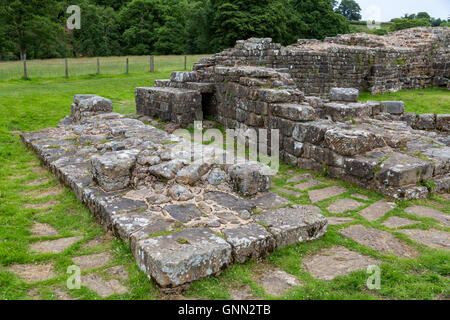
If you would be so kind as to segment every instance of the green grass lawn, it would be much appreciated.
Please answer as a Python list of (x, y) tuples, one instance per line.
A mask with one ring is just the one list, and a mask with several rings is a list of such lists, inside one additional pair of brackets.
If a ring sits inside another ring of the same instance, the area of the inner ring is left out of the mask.
[(405, 112), (422, 113), (450, 114), (450, 91), (436, 88), (427, 88), (429, 89), (405, 90), (397, 92), (372, 96), (370, 93), (366, 92), (361, 93), (360, 98), (361, 101), (374, 100), (378, 101), (401, 100), (405, 102)]
[[(106, 267), (118, 265), (124, 266), (130, 275), (125, 284), (129, 287), (129, 293), (113, 296), (108, 299), (160, 299), (165, 297), (136, 265), (128, 246), (117, 240), (111, 240), (93, 248), (83, 248), (84, 243), (104, 234), (103, 228), (95, 222), (88, 210), (77, 200), (72, 192), (66, 188), (62, 194), (37, 200), (30, 195), (43, 192), (59, 184), (47, 171), (35, 171), (40, 164), (34, 153), (26, 149), (15, 132), (36, 130), (56, 126), (61, 118), (69, 114), (73, 95), (79, 93), (95, 93), (113, 100), (115, 111), (122, 113), (134, 113), (134, 87), (139, 86), (151, 86), (154, 80), (168, 77), (170, 72), (159, 72), (154, 74), (147, 74), (111, 76), (85, 76), (68, 80), (62, 79), (0, 82), (0, 294), (0, 299), (30, 299), (33, 292), (43, 299), (56, 299), (55, 288), (65, 288), (67, 266), (71, 265), (73, 257), (110, 250), (115, 257), (108, 266), (83, 273), (102, 273)], [(229, 299), (233, 290), (247, 290), (256, 298), (275, 299), (263, 290), (256, 280), (259, 274), (272, 267), (276, 267), (298, 277), (303, 286), (294, 288), (281, 297), (285, 299), (438, 299), (450, 297), (450, 252), (428, 248), (417, 244), (400, 234), (393, 233), (420, 250), (421, 256), (416, 260), (399, 258), (377, 252), (342, 236), (338, 231), (342, 226), (330, 226), (326, 236), (317, 241), (295, 245), (279, 250), (260, 262), (249, 262), (231, 267), (218, 276), (195, 282), (183, 295), (188, 298)], [(302, 259), (307, 255), (333, 245), (341, 245), (355, 251), (381, 260), (381, 290), (366, 289), (366, 280), (368, 276), (364, 270), (329, 281), (316, 280), (302, 268)], [(397, 208), (381, 220), (369, 222), (353, 211), (346, 215), (365, 226), (388, 230), (380, 224), (391, 215), (404, 216), (421, 222), (420, 228), (433, 228), (450, 231), (432, 219), (410, 217), (403, 209), (413, 204), (423, 204), (450, 214), (450, 202), (433, 195), (429, 200), (406, 202), (397, 202)], [(5, 269), (14, 264), (30, 264), (51, 263), (55, 266), (56, 277), (42, 282), (28, 283)], [(59, 254), (40, 254), (31, 252), (28, 247), (34, 242), (76, 235), (82, 235), (84, 239)], [(329, 179), (314, 172), (315, 178), (325, 184), (321, 187), (340, 184), (349, 190), (344, 194), (318, 203), (326, 215), (330, 215), (326, 208), (332, 201), (358, 193), (368, 196), (369, 200), (362, 202), (367, 206), (383, 198), (376, 193), (360, 189), (350, 184)], [(34, 238), (29, 230), (35, 222), (50, 224), (60, 234), (55, 237)], [(274, 179), (274, 192), (280, 187), (293, 188), (286, 180), (293, 175), (306, 171), (282, 165), (280, 177)], [(432, 104), (436, 96), (448, 101), (447, 93), (434, 90), (424, 90), (431, 95), (417, 96), (422, 99), (429, 98), (426, 111), (432, 112), (443, 108)], [(83, 286), (81, 290), (73, 290), (68, 293), (73, 299), (101, 299), (96, 293)], [(300, 197), (285, 195), (293, 204), (309, 204), (308, 194), (304, 190)], [(48, 209), (25, 208), (26, 203), (40, 204), (53, 199), (58, 202)], [(28, 182), (44, 177), (50, 180), (41, 186), (28, 186)], [(412, 98), (416, 96), (409, 92), (399, 92)]]

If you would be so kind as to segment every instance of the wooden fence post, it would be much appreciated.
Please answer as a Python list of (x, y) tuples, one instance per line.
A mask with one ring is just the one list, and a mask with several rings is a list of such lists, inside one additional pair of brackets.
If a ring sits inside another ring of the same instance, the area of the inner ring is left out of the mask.
[(187, 68), (187, 56), (185, 56), (184, 59), (184, 69), (186, 72)]
[(129, 74), (129, 58), (127, 58), (126, 61), (126, 74)]
[(24, 79), (28, 79), (27, 70), (27, 66), (26, 55), (25, 53), (23, 57), (24, 61), (23, 59), (24, 69)]
[(100, 75), (100, 61), (98, 57), (97, 60), (97, 75)]
[(150, 59), (150, 71), (152, 74), (155, 70), (154, 65), (154, 56), (151, 56)]
[(68, 64), (68, 60), (69, 59), (65, 58), (65, 76), (68, 80), (69, 77)]

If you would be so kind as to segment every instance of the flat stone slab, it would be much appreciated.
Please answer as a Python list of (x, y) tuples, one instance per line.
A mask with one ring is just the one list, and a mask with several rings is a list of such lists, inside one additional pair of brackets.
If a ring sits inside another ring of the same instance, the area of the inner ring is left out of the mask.
[(112, 233), (106, 233), (97, 237), (92, 240), (89, 241), (81, 247), (85, 248), (93, 248), (99, 246), (103, 246), (109, 243), (113, 238), (111, 234)]
[(303, 195), (301, 192), (299, 192), (287, 189), (281, 188), (280, 188), (276, 190), (285, 194), (287, 194), (295, 197), (299, 197)]
[(333, 186), (331, 187), (327, 187), (327, 188), (309, 191), (308, 193), (310, 200), (312, 203), (316, 203), (329, 198), (340, 195), (348, 191), (345, 188), (337, 186)]
[(357, 198), (368, 201), (370, 200), (370, 198), (364, 195), (358, 194), (352, 194), (351, 197)]
[(339, 246), (335, 246), (335, 247), (324, 249), (313, 255), (307, 257), (303, 259), (303, 267), (314, 277), (323, 280), (332, 280), (339, 276), (344, 276), (354, 271), (363, 270), (372, 265), (376, 265), (381, 262), (373, 258), (350, 250), (345, 247)]
[(287, 183), (299, 183), (305, 180), (309, 180), (313, 178), (311, 174), (299, 174), (301, 175), (296, 175), (292, 177), (287, 180)]
[(267, 256), (270, 253), (275, 249), (275, 240), (271, 233), (270, 233), (262, 226), (256, 223), (251, 223), (246, 225), (232, 229), (228, 229), (223, 231), (226, 241), (231, 244), (233, 256), (234, 260), (240, 263), (244, 263), (248, 257), (256, 259)]
[(61, 195), (64, 190), (65, 189), (60, 186), (56, 186), (58, 187), (51, 188), (43, 191), (41, 191), (38, 193), (34, 193), (33, 196), (34, 198), (39, 199), (40, 199), (52, 196), (56, 196)]
[(78, 266), (79, 266), (82, 271), (85, 270), (102, 267), (110, 263), (112, 259), (111, 253), (109, 252), (103, 252), (103, 253), (88, 255), (72, 258), (72, 261)]
[(91, 290), (96, 292), (100, 297), (106, 297), (117, 294), (124, 294), (128, 292), (128, 288), (122, 285), (117, 279), (105, 280), (101, 275), (97, 274), (88, 274), (90, 275), (82, 276), (81, 281), (81, 285), (87, 287)]
[(241, 287), (243, 288), (229, 290), (229, 293), (231, 297), (231, 300), (256, 300), (256, 299), (250, 292), (251, 289), (248, 287)]
[(384, 254), (391, 254), (405, 258), (416, 258), (419, 253), (417, 249), (408, 245), (391, 234), (382, 230), (371, 228), (367, 228), (361, 225), (354, 225), (339, 231), (341, 234), (350, 238), (362, 245), (367, 246)]
[(47, 178), (40, 178), (36, 179), (26, 183), (25, 185), (28, 186), (37, 186), (42, 185), (49, 182), (50, 180)]
[(216, 274), (232, 262), (232, 254), (231, 245), (224, 240), (209, 229), (190, 229), (180, 232), (140, 241), (137, 245), (137, 261), (139, 266), (144, 270), (162, 287), (175, 287), (209, 276)]
[(285, 271), (278, 269), (275, 270), (271, 270), (263, 275), (257, 282), (264, 288), (265, 292), (273, 296), (280, 296), (290, 289), (296, 286), (302, 286), (298, 279), (294, 276), (285, 272)]
[(364, 205), (364, 204), (352, 199), (339, 199), (328, 207), (328, 211), (335, 214), (347, 212), (348, 211), (357, 209)]
[(355, 221), (355, 219), (346, 217), (327, 217), (328, 223), (328, 225), (340, 225), (353, 222)]
[(298, 184), (294, 186), (294, 188), (299, 190), (303, 191), (308, 189), (322, 184), (322, 183), (316, 180), (309, 180), (309, 181)]
[(374, 221), (379, 219), (381, 218), (387, 213), (392, 210), (396, 207), (396, 204), (391, 202), (387, 202), (387, 201), (383, 199), (383, 200), (377, 202), (371, 205), (358, 213), (365, 218), (370, 221)]
[(232, 211), (239, 211), (246, 210), (250, 212), (255, 208), (255, 204), (251, 201), (233, 196), (233, 195), (222, 192), (207, 192), (205, 195), (205, 199), (215, 201), (219, 205)]
[(267, 193), (261, 194), (261, 195), (251, 201), (255, 204), (256, 207), (265, 210), (272, 209), (282, 207), (287, 205), (290, 204), (290, 201), (273, 192), (269, 192)]
[(408, 219), (395, 216), (393, 216), (389, 218), (381, 225), (387, 226), (386, 227), (394, 229), (415, 224), (420, 223), (420, 222)]
[(47, 224), (44, 224), (36, 222), (30, 230), (35, 237), (48, 237), (57, 236), (58, 234), (58, 232), (51, 226)]
[(416, 242), (423, 245), (433, 248), (439, 249), (450, 250), (450, 233), (441, 230), (433, 229), (428, 230), (414, 229), (407, 229), (403, 230), (397, 230), (406, 235)]
[(54, 206), (58, 205), (60, 202), (56, 200), (51, 200), (44, 203), (39, 203), (33, 204), (27, 203), (29, 204), (23, 204), (24, 208), (29, 209), (40, 210), (47, 209)]
[(77, 236), (75, 237), (62, 238), (60, 239), (47, 241), (39, 242), (34, 243), (30, 245), (30, 249), (37, 252), (44, 253), (59, 253), (70, 247), (70, 246), (84, 238), (81, 236)]
[(254, 220), (268, 229), (275, 239), (277, 247), (284, 247), (299, 242), (310, 241), (315, 240), (321, 237), (326, 233), (327, 227), (327, 219), (323, 216), (319, 214), (320, 210), (318, 207), (312, 206), (294, 206), (290, 208), (283, 208), (267, 212), (254, 216)]
[(6, 269), (8, 271), (16, 274), (26, 282), (31, 283), (35, 282), (44, 281), (55, 277), (53, 266), (50, 264), (17, 264), (11, 266)]
[(181, 222), (186, 223), (195, 218), (203, 216), (202, 215), (200, 211), (197, 207), (196, 205), (189, 203), (190, 204), (173, 205), (169, 205), (164, 208), (173, 218)]
[(443, 225), (448, 227), (449, 225), (450, 227), (450, 215), (446, 214), (442, 212), (429, 207), (423, 206), (412, 206), (414, 207), (409, 207), (405, 209), (405, 212), (409, 214), (418, 216), (423, 217), (431, 218), (438, 221)]

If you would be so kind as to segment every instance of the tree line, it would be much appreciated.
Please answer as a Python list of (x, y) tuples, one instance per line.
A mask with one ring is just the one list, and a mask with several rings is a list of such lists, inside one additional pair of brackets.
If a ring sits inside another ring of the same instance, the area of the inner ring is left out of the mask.
[[(236, 40), (254, 37), (271, 37), (275, 41), (285, 45), (294, 43), (298, 38), (309, 38), (322, 39), (326, 37), (350, 32), (348, 20), (361, 20), (361, 7), (353, 0), (160, 0), (0, 0), (0, 60), (35, 59), (93, 56), (105, 56), (214, 53), (233, 46)], [(72, 30), (67, 29), (67, 20), (70, 15), (66, 9), (73, 4), (79, 6), (81, 11), (81, 28)]]

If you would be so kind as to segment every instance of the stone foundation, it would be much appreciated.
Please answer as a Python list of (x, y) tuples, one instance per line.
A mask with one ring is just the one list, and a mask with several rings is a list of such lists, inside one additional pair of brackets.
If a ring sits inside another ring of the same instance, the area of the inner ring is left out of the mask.
[[(168, 88), (181, 92), (185, 90), (196, 90), (201, 95), (209, 94), (208, 104), (197, 102), (197, 110), (200, 114), (200, 107), (215, 111), (214, 117), (226, 128), (239, 129), (243, 136), (249, 135), (253, 128), (257, 133), (259, 129), (279, 130), (280, 156), (285, 162), (306, 169), (320, 171), (333, 177), (342, 179), (398, 199), (424, 198), (432, 191), (442, 193), (448, 192), (450, 187), (450, 162), (449, 115), (420, 114), (404, 114), (404, 105), (403, 101), (358, 102), (359, 89), (345, 88), (332, 88), (329, 100), (305, 95), (297, 86), (296, 82), (285, 70), (247, 66), (228, 66), (207, 64), (203, 61), (184, 77), (178, 72), (173, 74), (170, 80), (155, 81), (157, 91)], [(147, 115), (157, 108), (158, 102), (143, 99), (138, 90), (136, 99), (138, 114)], [(272, 44), (266, 39), (260, 41), (267, 50), (272, 50)], [(271, 145), (272, 138), (269, 134), (266, 145)], [(171, 121), (182, 124), (179, 118), (172, 118)], [(208, 88), (204, 92), (198, 88)], [(249, 40), (256, 45), (256, 40)]]
[(308, 94), (327, 98), (332, 87), (355, 88), (362, 90), (368, 90), (375, 94), (404, 89), (415, 89), (429, 87), (433, 85), (437, 87), (450, 88), (450, 46), (450, 28), (413, 28), (390, 33), (385, 36), (380, 36), (364, 34), (349, 34), (326, 38), (325, 41), (300, 39), (296, 44), (285, 47), (273, 42), (270, 38), (262, 39), (254, 38), (244, 41), (238, 41), (235, 47), (224, 51), (202, 61), (193, 68), (197, 71), (201, 71), (210, 66), (262, 66), (277, 69), (289, 73), (299, 89)]
[[(62, 183), (73, 190), (77, 198), (87, 206), (99, 222), (116, 236), (129, 244), (140, 268), (159, 285), (165, 289), (179, 288), (195, 280), (217, 274), (231, 264), (264, 257), (275, 249), (294, 243), (318, 239), (327, 232), (327, 219), (319, 214), (320, 209), (310, 206), (296, 206), (282, 209), (282, 218), (278, 207), (284, 207), (288, 204), (275, 202), (261, 206), (261, 199), (276, 195), (266, 192), (270, 187), (269, 167), (236, 157), (234, 164), (222, 164), (227, 155), (223, 149), (215, 149), (211, 146), (192, 144), (190, 151), (203, 154), (203, 161), (193, 161), (191, 152), (186, 152), (186, 147), (190, 142), (133, 119), (112, 112), (112, 106), (109, 100), (96, 96), (77, 95), (72, 106), (72, 116), (64, 118), (57, 127), (36, 132), (24, 133), (20, 136), (25, 144), (39, 155), (41, 160)], [(198, 92), (166, 90), (143, 90), (137, 90), (139, 101), (147, 101), (141, 95), (172, 103), (171, 115), (177, 120), (178, 111), (183, 109), (179, 99), (192, 106), (194, 102), (186, 97), (198, 97)], [(262, 215), (256, 215), (257, 206), (264, 211)]]

